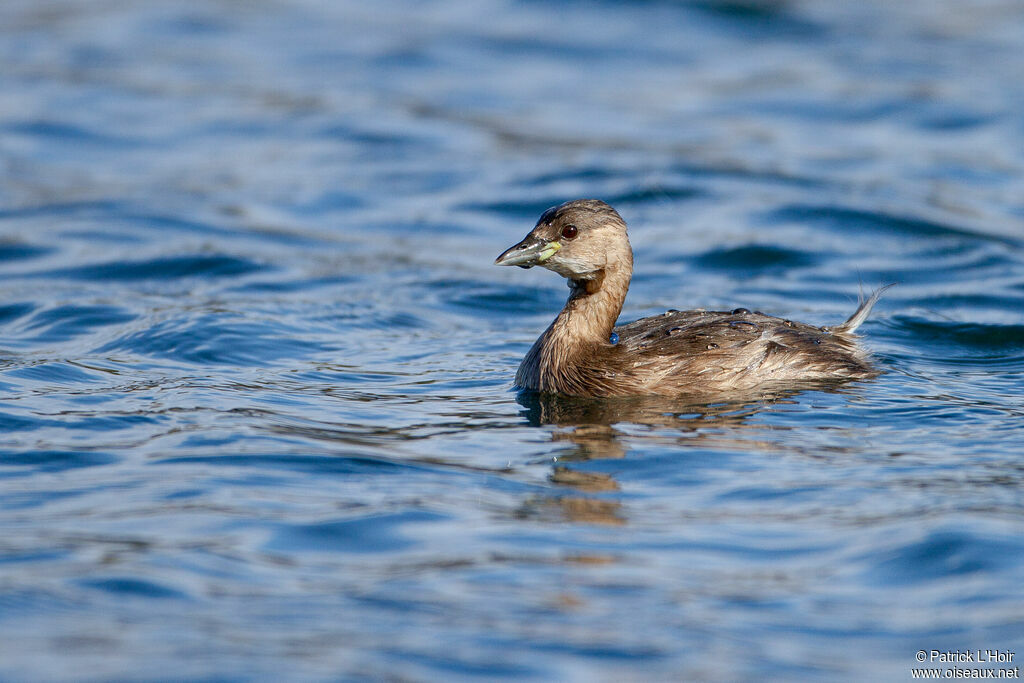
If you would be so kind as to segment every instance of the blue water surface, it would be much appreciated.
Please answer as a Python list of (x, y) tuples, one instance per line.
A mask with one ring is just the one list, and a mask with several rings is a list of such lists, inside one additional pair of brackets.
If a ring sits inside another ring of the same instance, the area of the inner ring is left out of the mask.
[[(519, 678), (580, 680), (908, 680), (917, 650), (1024, 649), (1024, 6), (1012, 0), (713, 0), (549, 3), (530, 0), (331, 2), (324, 0), (91, 2), (84, 0), (4, 0), (0, 9), (0, 678), (7, 680), (438, 680)], [(519, 360), (564, 302), (564, 283), (548, 271), (493, 268), (493, 257), (522, 237), (545, 208), (574, 197), (605, 198), (629, 221), (637, 268), (623, 321), (681, 307), (753, 308), (819, 325), (850, 315), (861, 292), (896, 281), (862, 331), (885, 374), (873, 381), (749, 402), (589, 401), (517, 396), (511, 384)]]

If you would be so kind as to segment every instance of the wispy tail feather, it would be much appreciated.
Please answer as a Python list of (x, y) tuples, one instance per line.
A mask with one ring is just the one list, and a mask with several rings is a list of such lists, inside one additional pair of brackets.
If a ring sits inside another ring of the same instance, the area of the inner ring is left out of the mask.
[(896, 284), (894, 283), (876, 289), (867, 299), (862, 301), (852, 316), (840, 325), (830, 328), (830, 332), (844, 334), (852, 334), (868, 317), (873, 307), (884, 293), (884, 292)]

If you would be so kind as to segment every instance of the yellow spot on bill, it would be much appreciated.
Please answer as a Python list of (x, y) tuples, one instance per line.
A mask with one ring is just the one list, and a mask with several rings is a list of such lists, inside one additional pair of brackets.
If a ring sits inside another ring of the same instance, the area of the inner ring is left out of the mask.
[(559, 242), (551, 242), (539, 254), (538, 262), (544, 262), (558, 251), (560, 250), (561, 246)]

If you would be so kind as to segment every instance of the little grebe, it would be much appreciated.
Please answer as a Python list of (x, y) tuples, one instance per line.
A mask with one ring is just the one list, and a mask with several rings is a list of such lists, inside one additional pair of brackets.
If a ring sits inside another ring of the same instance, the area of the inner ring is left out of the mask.
[(571, 293), (562, 311), (530, 349), (515, 375), (518, 388), (576, 396), (602, 396), (715, 394), (793, 385), (836, 382), (874, 377), (879, 373), (871, 366), (867, 353), (856, 344), (854, 331), (862, 324), (883, 290), (875, 291), (845, 323), (832, 327), (815, 327), (739, 308), (730, 312), (695, 310), (670, 312), (616, 327), (632, 275), (632, 253), (624, 220), (610, 205), (596, 199), (571, 201), (545, 211), (526, 238), (500, 255), (495, 264), (528, 268), (538, 264), (567, 278)]

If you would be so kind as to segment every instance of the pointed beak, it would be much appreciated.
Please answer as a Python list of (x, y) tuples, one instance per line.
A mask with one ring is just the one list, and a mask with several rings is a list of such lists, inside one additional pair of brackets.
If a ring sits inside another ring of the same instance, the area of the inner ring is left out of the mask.
[(495, 265), (506, 266), (517, 266), (527, 269), (544, 262), (558, 251), (562, 247), (558, 241), (547, 241), (529, 234), (524, 240), (502, 253), (495, 261)]

